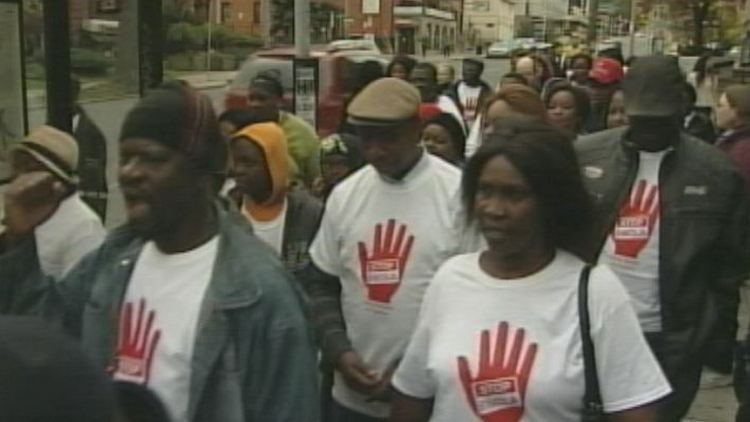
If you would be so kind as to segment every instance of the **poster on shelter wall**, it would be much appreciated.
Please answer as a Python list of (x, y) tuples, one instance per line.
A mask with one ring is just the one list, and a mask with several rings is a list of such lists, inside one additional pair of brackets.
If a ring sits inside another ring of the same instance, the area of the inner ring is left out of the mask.
[(20, 28), (20, 2), (0, 1), (0, 61), (0, 114), (0, 183), (9, 176), (8, 155), (11, 145), (25, 135), (25, 111), (23, 76), (23, 59)]
[(380, 0), (362, 0), (362, 14), (367, 15), (379, 15), (381, 7)]
[(317, 130), (318, 74), (318, 61), (314, 58), (294, 58), (294, 113)]

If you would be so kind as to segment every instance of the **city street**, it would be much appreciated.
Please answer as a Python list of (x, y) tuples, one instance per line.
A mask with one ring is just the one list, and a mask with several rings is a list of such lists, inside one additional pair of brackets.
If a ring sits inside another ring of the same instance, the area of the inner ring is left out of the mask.
[[(107, 227), (112, 228), (124, 222), (123, 205), (116, 177), (118, 158), (117, 141), (122, 121), (126, 113), (138, 99), (133, 97), (119, 99), (84, 103), (83, 106), (95, 122), (100, 126), (108, 141), (108, 175), (110, 195), (108, 210)], [(733, 422), (736, 403), (730, 386), (701, 391), (686, 421), (699, 422)], [(221, 103), (224, 95), (228, 72), (219, 72), (215, 74), (197, 73), (184, 78), (212, 99), (219, 112), (222, 108)], [(484, 78), (491, 86), (495, 86), (503, 74), (510, 70), (509, 60), (505, 59), (485, 60), (486, 66)], [(45, 117), (45, 110), (39, 106), (30, 110), (29, 114), (30, 128), (43, 124)], [(457, 77), (460, 77), (460, 63), (462, 56), (454, 56), (449, 61), (456, 67)], [(424, 60), (437, 64), (447, 61), (441, 56), (429, 56)]]
[[(121, 124), (127, 112), (137, 101), (136, 96), (127, 98), (83, 103), (84, 107), (93, 120), (98, 124), (108, 141), (108, 176), (110, 197), (106, 225), (110, 228), (120, 225), (124, 220), (122, 200), (117, 183), (116, 170), (118, 161), (117, 150), (117, 142)], [(208, 75), (204, 72), (184, 77), (192, 85), (197, 87), (212, 99), (218, 113), (223, 109), (222, 100), (224, 96), (226, 83), (232, 77), (226, 72), (215, 72)], [(508, 60), (493, 60), (486, 60), (485, 80), (494, 87), (503, 74), (509, 71), (510, 65)], [(29, 109), (29, 124), (31, 128), (43, 124), (45, 119), (45, 110), (41, 107)], [(428, 56), (425, 60), (436, 64), (447, 61), (441, 56)], [(456, 68), (458, 77), (460, 77), (460, 56), (454, 56), (450, 61)]]

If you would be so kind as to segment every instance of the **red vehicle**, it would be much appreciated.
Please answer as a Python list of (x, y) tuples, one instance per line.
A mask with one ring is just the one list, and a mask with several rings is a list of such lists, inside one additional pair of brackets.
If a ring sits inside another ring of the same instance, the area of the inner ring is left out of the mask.
[[(322, 137), (336, 132), (344, 115), (344, 105), (354, 86), (355, 71), (354, 66), (358, 63), (373, 60), (384, 66), (387, 64), (387, 58), (365, 51), (339, 51), (331, 53), (320, 51), (311, 52), (311, 56), (318, 59), (319, 77), (317, 115), (317, 132)], [(260, 74), (273, 74), (280, 80), (284, 89), (285, 108), (291, 111), (293, 102), (293, 61), (295, 54), (294, 48), (284, 48), (258, 52), (247, 59), (230, 85), (224, 105), (226, 109), (242, 108), (247, 105), (247, 93), (250, 80)]]

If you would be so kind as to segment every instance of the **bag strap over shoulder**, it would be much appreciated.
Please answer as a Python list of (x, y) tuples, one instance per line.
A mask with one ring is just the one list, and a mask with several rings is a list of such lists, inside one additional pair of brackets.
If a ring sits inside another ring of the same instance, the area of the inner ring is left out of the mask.
[(578, 288), (578, 311), (583, 353), (585, 381), (584, 406), (584, 413), (589, 415), (598, 413), (600, 416), (603, 412), (603, 409), (596, 364), (596, 360), (593, 342), (591, 336), (590, 322), (588, 302), (588, 288), (591, 269), (591, 265), (585, 265), (580, 276)]

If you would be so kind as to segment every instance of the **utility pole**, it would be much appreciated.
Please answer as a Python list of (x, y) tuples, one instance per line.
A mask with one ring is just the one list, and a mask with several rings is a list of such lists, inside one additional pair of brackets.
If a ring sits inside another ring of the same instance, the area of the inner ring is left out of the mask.
[(48, 71), (46, 79), (47, 97), (47, 120), (50, 125), (67, 132), (71, 132), (73, 110), (71, 88), (70, 68), (71, 64), (70, 53), (70, 29), (68, 2), (56, 0), (44, 0), (43, 5), (44, 9), (44, 43), (45, 65), (48, 70), (54, 67), (55, 71)]
[(597, 34), (598, 28), (598, 20), (599, 0), (589, 0), (589, 7), (588, 14), (589, 12), (588, 33), (588, 41), (594, 50), (596, 49)]
[(213, 0), (209, 0), (207, 8), (207, 15), (208, 19), (207, 26), (207, 38), (206, 61), (206, 79), (210, 80), (211, 62), (212, 37), (214, 18), (213, 13), (214, 9), (213, 5), (214, 1)]
[(295, 42), (296, 56), (300, 58), (305, 58), (309, 57), (310, 53), (310, 0), (294, 0), (294, 38)]
[(629, 57), (633, 57), (634, 53), (635, 37), (635, 32), (636, 20), (638, 9), (638, 0), (630, 0), (631, 2), (630, 20), (629, 25), (629, 32), (630, 40), (629, 53)]

